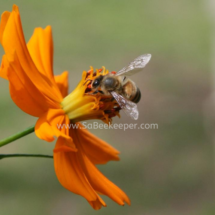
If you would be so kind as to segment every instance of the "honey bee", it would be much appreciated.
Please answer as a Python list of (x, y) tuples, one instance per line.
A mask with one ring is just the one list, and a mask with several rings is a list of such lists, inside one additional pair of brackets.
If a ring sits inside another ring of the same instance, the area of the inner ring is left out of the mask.
[[(137, 121), (139, 114), (137, 107), (137, 103), (140, 101), (141, 97), (141, 93), (139, 89), (134, 82), (130, 79), (126, 77), (134, 74), (142, 70), (150, 60), (151, 59), (151, 55), (149, 54), (145, 54), (140, 56), (135, 59), (125, 67), (116, 73), (112, 73), (105, 75), (101, 75), (95, 79), (93, 81), (91, 85), (92, 90), (96, 93), (99, 92), (106, 95), (112, 95), (113, 97), (119, 105), (124, 112), (133, 119)], [(125, 74), (126, 76), (123, 75)]]

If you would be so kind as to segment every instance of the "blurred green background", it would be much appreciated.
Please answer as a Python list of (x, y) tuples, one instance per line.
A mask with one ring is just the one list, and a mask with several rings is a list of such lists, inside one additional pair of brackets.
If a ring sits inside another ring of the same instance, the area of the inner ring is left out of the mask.
[[(55, 74), (59, 74), (65, 70), (69, 70), (70, 91), (74, 88), (80, 79), (83, 70), (88, 70), (90, 65), (99, 68), (104, 65), (110, 70), (119, 70), (140, 54), (151, 53), (152, 58), (149, 64), (142, 73), (134, 75), (132, 79), (136, 82), (142, 93), (142, 99), (139, 105), (140, 117), (137, 123), (157, 123), (160, 129), (154, 130), (90, 130), (109, 143), (121, 152), (121, 161), (109, 163), (99, 167), (104, 174), (126, 192), (131, 200), (131, 206), (121, 207), (108, 198), (104, 197), (108, 207), (95, 212), (88, 204), (85, 199), (66, 190), (60, 185), (56, 177), (51, 159), (21, 158), (4, 159), (0, 161), (0, 214), (7, 215), (13, 214), (20, 215), (26, 214), (37, 215), (104, 214), (145, 215), (210, 215), (215, 214), (214, 196), (214, 186), (213, 145), (211, 132), (207, 132), (206, 121), (204, 111), (205, 103), (212, 90), (212, 85), (210, 69), (211, 65), (211, 46), (212, 24), (208, 15), (208, 2), (201, 0), (168, 0), (158, 1), (152, 0), (116, 1), (64, 0), (58, 1), (44, 0), (32, 1), (26, 0), (6, 1), (0, 0), (0, 12), (7, 10), (11, 11), (13, 2), (19, 6), (26, 40), (28, 41), (35, 27), (51, 25), (53, 30), (54, 46), (54, 64)], [(7, 81), (0, 79), (0, 139), (15, 133), (35, 124), (36, 119), (20, 111), (10, 98)], [(1, 153), (36, 153), (51, 154), (55, 143), (48, 143), (40, 140), (33, 134), (1, 148)], [(128, 117), (123, 114), (121, 119), (114, 119), (114, 122), (133, 123)], [(0, 55), (4, 52), (1, 46)]]

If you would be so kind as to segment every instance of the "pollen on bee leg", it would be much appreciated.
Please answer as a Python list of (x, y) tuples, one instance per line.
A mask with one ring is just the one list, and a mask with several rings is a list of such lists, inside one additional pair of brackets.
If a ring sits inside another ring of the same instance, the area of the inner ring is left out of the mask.
[(113, 108), (109, 110), (107, 110), (103, 111), (107, 114), (110, 114), (115, 113), (116, 110)]

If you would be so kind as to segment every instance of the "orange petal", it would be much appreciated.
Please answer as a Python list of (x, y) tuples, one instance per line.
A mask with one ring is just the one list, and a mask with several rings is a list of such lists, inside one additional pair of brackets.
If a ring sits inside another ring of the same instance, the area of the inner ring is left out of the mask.
[[(35, 133), (37, 136), (37, 137), (46, 141), (50, 142), (54, 140), (54, 136), (59, 137), (59, 141), (64, 141), (66, 146), (70, 147), (73, 151), (76, 151), (76, 148), (71, 137), (68, 134), (69, 127), (67, 127), (67, 124), (69, 124), (69, 120), (67, 116), (65, 116), (63, 110), (61, 109), (49, 109), (49, 111), (43, 114), (38, 120), (35, 127)], [(61, 125), (63, 126), (61, 129)]]
[(32, 36), (27, 45), (28, 50), (38, 70), (44, 75), (51, 79), (53, 79), (53, 46), (52, 33), (51, 26), (48, 26), (44, 29), (40, 28), (36, 28)]
[(54, 161), (55, 171), (58, 179), (62, 186), (72, 192), (82, 196), (88, 200), (88, 201), (93, 203), (91, 204), (97, 209), (101, 207), (101, 204), (105, 206), (105, 202), (99, 200), (102, 198), (98, 197), (98, 196), (86, 178), (82, 169), (82, 167), (77, 152), (56, 152), (58, 153), (54, 153)]
[[(61, 130), (61, 134), (58, 135), (60, 135), (55, 146), (54, 152), (60, 152), (65, 151), (63, 152), (72, 151), (77, 151), (77, 149), (73, 141), (72, 137), (69, 136), (69, 131), (70, 121), (68, 117), (66, 116), (64, 116), (64, 119), (60, 121), (62, 122), (57, 122), (57, 120), (58, 119), (54, 119), (56, 122), (52, 121), (53, 126), (56, 126), (56, 123), (58, 124), (57, 127), (59, 130), (59, 124), (61, 125), (60, 132)], [(62, 135), (62, 133), (64, 134), (67, 136)]]
[(98, 198), (94, 201), (88, 201), (91, 206), (96, 210), (102, 209), (101, 208), (102, 206), (106, 207), (107, 206), (105, 202), (103, 201), (99, 195), (98, 194)]
[(8, 60), (4, 61), (5, 67), (7, 67), (7, 74), (10, 84), (10, 91), (11, 97), (17, 106), (25, 112), (31, 115), (38, 117), (45, 112), (51, 107), (56, 108), (60, 107), (60, 104), (58, 104), (54, 102), (45, 96), (39, 89), (35, 87), (34, 83), (27, 77), (20, 64), (20, 63), (17, 58), (16, 53), (14, 53), (14, 61), (9, 63), (8, 64)]
[(130, 201), (127, 195), (118, 187), (104, 176), (95, 166), (88, 158), (83, 148), (82, 149), (82, 144), (80, 141), (80, 136), (77, 132), (76, 130), (70, 129), (70, 136), (72, 136), (78, 150), (77, 154), (79, 155), (79, 160), (81, 161), (83, 170), (87, 179), (93, 188), (98, 192), (107, 196), (117, 203), (124, 206), (124, 202), (125, 202), (130, 205)]
[(68, 94), (68, 73), (69, 72), (65, 71), (60, 75), (54, 76), (55, 80), (56, 83), (63, 97), (66, 97)]
[[(9, 11), (5, 11), (1, 16), (0, 31), (0, 41), (2, 44), (2, 38), (3, 32), (7, 23), (8, 19), (10, 15), (10, 12)], [(3, 55), (1, 64), (0, 73), (0, 77), (4, 78), (5, 79), (9, 79), (7, 78), (8, 66), (5, 65), (8, 65), (6, 57), (6, 55)]]
[(50, 109), (42, 115), (37, 121), (36, 125), (35, 126), (35, 133), (37, 136), (39, 138), (47, 141), (50, 142), (54, 140), (54, 136), (56, 136), (55, 131), (55, 129), (53, 129), (49, 122), (50, 122), (53, 117), (54, 116), (58, 118), (59, 124), (63, 121), (64, 116), (62, 112), (61, 114), (61, 110), (55, 109)]
[(119, 155), (119, 152), (107, 143), (104, 141), (100, 139), (88, 131), (81, 123), (76, 123), (79, 125), (80, 129), (76, 129), (76, 132), (78, 132), (80, 141), (84, 150), (84, 151), (89, 159), (90, 159), (92, 163), (97, 164), (104, 164), (109, 161), (112, 160), (119, 160), (118, 153)]
[(8, 60), (10, 62), (14, 61), (14, 53), (17, 53), (18, 59), (23, 70), (21, 71), (17, 71), (17, 76), (24, 76), (23, 71), (24, 71), (26, 77), (33, 82), (36, 87), (40, 91), (44, 94), (44, 97), (50, 100), (55, 103), (59, 103), (63, 100), (60, 92), (55, 82), (48, 77), (40, 73), (36, 67), (28, 51), (23, 34), (22, 27), (18, 7), (14, 4), (12, 13), (5, 13), (3, 14), (0, 26), (0, 34), (1, 42)]
[(6, 55), (3, 55), (0, 69), (0, 77), (1, 77), (8, 80), (8, 76), (7, 78), (8, 72), (8, 62), (6, 58)]
[[(124, 205), (124, 201), (125, 202), (130, 205), (130, 201), (127, 195), (118, 187), (104, 176), (87, 157), (82, 150), (82, 156), (85, 167), (85, 174), (93, 188), (98, 192), (102, 194), (106, 195), (110, 198), (117, 203), (121, 205)], [(80, 151), (80, 148), (77, 149)]]
[(11, 13), (9, 11), (5, 11), (1, 16), (0, 31), (0, 41), (2, 44), (2, 38), (3, 32), (7, 23), (9, 17)]

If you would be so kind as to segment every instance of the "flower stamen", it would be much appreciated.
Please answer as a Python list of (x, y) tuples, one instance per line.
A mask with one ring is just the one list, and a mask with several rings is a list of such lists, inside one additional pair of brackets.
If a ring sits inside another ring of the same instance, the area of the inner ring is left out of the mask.
[(119, 116), (119, 112), (120, 108), (118, 104), (112, 97), (111, 95), (105, 95), (101, 90), (95, 91), (92, 90), (92, 82), (98, 77), (102, 75), (106, 75), (110, 72), (103, 67), (94, 71), (93, 67), (90, 67), (90, 69), (88, 72), (84, 71), (82, 77), (82, 79), (74, 91), (64, 98), (61, 104), (63, 109), (69, 118), (72, 122), (76, 122), (84, 120), (95, 119), (100, 119), (106, 123), (111, 122), (111, 118), (115, 116)]

